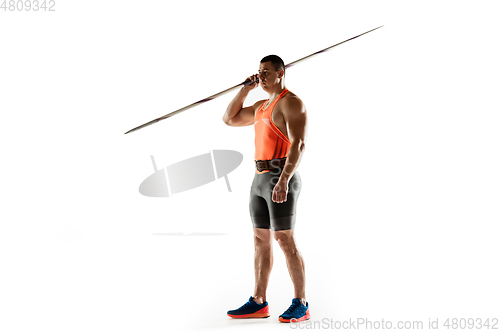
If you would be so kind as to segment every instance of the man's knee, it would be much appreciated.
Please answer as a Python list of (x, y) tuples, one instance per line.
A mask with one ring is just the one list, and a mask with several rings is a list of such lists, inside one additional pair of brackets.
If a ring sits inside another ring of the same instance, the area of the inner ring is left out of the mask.
[(288, 229), (290, 230), (286, 230), (274, 231), (273, 234), (274, 237), (283, 251), (287, 254), (292, 254), (296, 252), (297, 251), (293, 235), (293, 229)]
[(254, 241), (255, 247), (271, 247), (272, 243), (271, 229), (258, 228), (254, 228)]

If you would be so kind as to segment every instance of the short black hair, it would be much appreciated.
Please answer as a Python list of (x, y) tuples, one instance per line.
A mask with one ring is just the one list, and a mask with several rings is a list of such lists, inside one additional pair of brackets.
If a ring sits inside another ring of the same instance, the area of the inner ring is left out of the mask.
[(275, 55), (269, 55), (265, 57), (259, 62), (264, 63), (270, 61), (275, 69), (277, 71), (281, 69), (283, 69), (284, 72), (285, 70), (285, 65), (283, 61), (279, 56)]

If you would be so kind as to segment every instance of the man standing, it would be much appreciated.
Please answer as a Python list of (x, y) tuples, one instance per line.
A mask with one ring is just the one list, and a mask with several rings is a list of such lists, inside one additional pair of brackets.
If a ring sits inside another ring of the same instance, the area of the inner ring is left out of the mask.
[[(301, 100), (287, 89), (284, 82), (285, 68), (283, 60), (274, 54), (263, 58), (260, 63), (259, 73), (248, 78), (253, 84), (243, 87), (229, 105), (222, 119), (228, 126), (244, 126), (255, 125), (255, 152), (256, 172), (251, 188), (249, 209), (253, 225), (255, 250), (255, 286), (254, 293), (246, 304), (235, 310), (228, 311), (228, 316), (235, 318), (261, 318), (270, 316), (268, 303), (266, 299), (266, 292), (273, 262), (272, 245), (272, 235), (276, 239), (286, 258), (286, 262), (293, 285), (295, 294), (290, 307), (278, 319), (283, 322), (306, 320), (310, 318), (309, 305), (305, 298), (305, 276), (304, 261), (297, 248), (293, 232), (295, 221), (295, 210), (301, 187), (301, 178), (296, 170), (305, 148), (306, 132), (306, 109)], [(249, 92), (258, 86), (260, 80), (261, 88), (269, 94), (269, 99), (259, 101), (252, 106), (242, 107)]]

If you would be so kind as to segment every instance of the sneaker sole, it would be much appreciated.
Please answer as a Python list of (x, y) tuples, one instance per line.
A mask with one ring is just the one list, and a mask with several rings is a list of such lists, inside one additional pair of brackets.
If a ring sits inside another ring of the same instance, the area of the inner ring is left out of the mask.
[(234, 318), (242, 319), (247, 318), (266, 318), (270, 317), (269, 308), (269, 306), (267, 306), (262, 309), (256, 312), (250, 314), (236, 315), (228, 314), (229, 317)]

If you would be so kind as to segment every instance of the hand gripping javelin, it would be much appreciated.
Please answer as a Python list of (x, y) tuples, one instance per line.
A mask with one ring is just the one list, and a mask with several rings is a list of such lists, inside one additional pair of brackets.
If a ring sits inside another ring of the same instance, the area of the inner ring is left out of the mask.
[[(239, 87), (245, 85), (245, 86), (258, 82), (258, 78), (256, 81), (247, 80), (243, 82), (225, 90), (201, 100), (184, 107), (148, 122), (132, 129), (125, 133), (126, 134), (136, 131), (144, 127), (151, 125), (155, 123), (173, 116), (196, 106), (214, 99), (223, 95)], [(324, 49), (316, 52), (286, 65), (285, 68), (291, 67), (307, 59), (324, 52), (328, 51), (333, 48), (377, 29), (378, 29), (384, 26), (381, 26), (374, 29), (368, 31)]]

